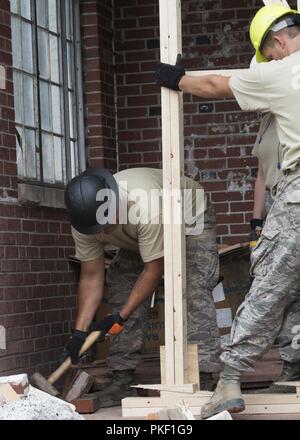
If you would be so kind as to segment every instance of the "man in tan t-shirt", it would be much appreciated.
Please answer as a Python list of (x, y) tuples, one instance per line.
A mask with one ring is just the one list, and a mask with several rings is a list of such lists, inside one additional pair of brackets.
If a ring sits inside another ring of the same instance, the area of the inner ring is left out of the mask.
[[(300, 128), (299, 120), (300, 108), (300, 14), (280, 5), (264, 6), (258, 11), (251, 24), (250, 31), (251, 40), (256, 50), (256, 57), (259, 63), (256, 67), (230, 77), (215, 75), (196, 77), (186, 75), (180, 55), (175, 66), (161, 63), (156, 67), (156, 84), (173, 89), (191, 93), (203, 98), (235, 98), (242, 110), (268, 112), (274, 115), (276, 129), (282, 148), (282, 171), (284, 176), (277, 185), (276, 197), (265, 223), (260, 239), (252, 254), (251, 272), (255, 277), (250, 290), (244, 302), (238, 310), (232, 328), (230, 342), (220, 357), (225, 366), (212, 399), (202, 409), (202, 417), (206, 418), (224, 410), (239, 412), (245, 410), (240, 388), (240, 379), (242, 371), (252, 370), (256, 361), (272, 344), (279, 333), (291, 290), (300, 283)], [(299, 325), (293, 329), (295, 334), (293, 344), (294, 350), (300, 350), (299, 339)]]
[[(136, 168), (119, 172), (112, 176), (106, 169), (89, 169), (71, 181), (66, 188), (65, 200), (72, 226), (72, 232), (76, 249), (76, 257), (81, 261), (81, 273), (79, 287), (79, 308), (74, 332), (64, 351), (63, 359), (71, 354), (72, 363), (77, 363), (79, 359), (78, 352), (86, 337), (89, 330), (100, 330), (112, 335), (107, 362), (113, 376), (112, 384), (103, 388), (100, 401), (102, 407), (118, 405), (122, 399), (128, 396), (136, 395), (136, 390), (129, 387), (134, 383), (134, 372), (140, 358), (143, 341), (143, 331), (146, 323), (145, 314), (149, 307), (151, 296), (160, 282), (164, 271), (164, 261), (163, 228), (167, 218), (163, 220), (162, 201), (163, 179), (161, 170), (146, 168)], [(188, 340), (193, 343), (197, 343), (199, 347), (200, 380), (204, 389), (211, 389), (213, 382), (212, 373), (220, 371), (221, 364), (218, 357), (220, 350), (220, 342), (212, 291), (219, 281), (219, 264), (216, 240), (214, 211), (201, 186), (192, 179), (185, 177), (183, 181), (184, 216), (186, 237)], [(102, 299), (104, 282), (104, 252), (107, 245), (120, 249), (107, 271), (107, 299), (112, 309), (112, 313), (99, 323), (90, 325)]]

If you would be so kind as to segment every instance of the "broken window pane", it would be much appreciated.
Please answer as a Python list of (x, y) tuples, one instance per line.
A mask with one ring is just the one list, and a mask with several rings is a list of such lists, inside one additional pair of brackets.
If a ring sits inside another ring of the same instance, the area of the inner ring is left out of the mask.
[(54, 172), (54, 161), (53, 140), (53, 136), (48, 134), (43, 134), (42, 139), (42, 151), (43, 165), (44, 181), (48, 183), (55, 183)]
[(35, 126), (34, 113), (34, 83), (33, 78), (25, 74), (23, 78), (24, 82), (24, 94), (25, 116), (25, 125), (34, 126)]
[(25, 176), (24, 166), (23, 149), (24, 140), (23, 129), (20, 127), (16, 127), (16, 136), (17, 156), (17, 162), (18, 174), (21, 178)]
[(51, 116), (50, 118), (51, 112), (49, 96), (50, 88), (49, 84), (41, 80), (40, 85), (40, 97), (41, 117), (41, 121), (42, 129), (49, 131), (51, 130)]
[(39, 29), (38, 32), (38, 40), (39, 60), (39, 64), (40, 76), (45, 79), (50, 79), (49, 58), (49, 52), (48, 33)]
[(47, 28), (48, 24), (48, 0), (38, 0), (36, 1), (37, 15), (37, 24), (42, 27)]
[(52, 113), (53, 127), (53, 131), (58, 134), (62, 134), (61, 123), (61, 111), (62, 105), (61, 107), (60, 92), (60, 87), (56, 86), (52, 86), (51, 88), (52, 94)]
[(32, 26), (29, 22), (22, 21), (22, 50), (23, 66), (23, 70), (24, 70), (30, 73), (33, 73), (33, 57), (32, 36)]

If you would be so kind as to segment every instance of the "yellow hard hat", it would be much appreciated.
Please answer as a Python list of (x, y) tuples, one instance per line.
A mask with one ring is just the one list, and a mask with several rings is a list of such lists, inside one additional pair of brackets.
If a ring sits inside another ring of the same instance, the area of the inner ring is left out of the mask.
[(250, 38), (253, 45), (256, 51), (256, 58), (257, 62), (264, 62), (268, 61), (266, 57), (264, 57), (260, 50), (263, 41), (273, 24), (281, 18), (288, 14), (298, 14), (298, 11), (289, 8), (284, 6), (274, 4), (276, 5), (271, 5), (262, 7), (256, 14), (251, 23), (250, 28)]

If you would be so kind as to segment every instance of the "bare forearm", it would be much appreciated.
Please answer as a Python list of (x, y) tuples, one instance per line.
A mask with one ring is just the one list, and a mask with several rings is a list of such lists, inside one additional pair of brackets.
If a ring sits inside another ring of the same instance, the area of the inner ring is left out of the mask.
[(159, 283), (162, 277), (163, 273), (163, 266), (157, 270), (153, 271), (145, 269), (143, 271), (139, 276), (134, 286), (126, 303), (120, 313), (124, 319), (128, 319), (131, 314), (143, 303), (152, 295)]
[(230, 98), (234, 97), (234, 96), (229, 86), (229, 78), (218, 75), (206, 75), (197, 77), (186, 75), (184, 75), (179, 83), (179, 87), (183, 92), (192, 94), (198, 96), (202, 98), (217, 99), (224, 98)]
[(101, 302), (103, 294), (103, 285), (96, 283), (92, 283), (82, 282), (79, 286), (79, 290), (78, 294), (79, 304), (78, 313), (76, 323), (76, 329), (86, 331), (91, 323), (96, 312)]
[(87, 263), (82, 263), (78, 294), (78, 313), (76, 321), (76, 329), (83, 331), (86, 331), (91, 323), (102, 299), (104, 287), (104, 258), (103, 260)]

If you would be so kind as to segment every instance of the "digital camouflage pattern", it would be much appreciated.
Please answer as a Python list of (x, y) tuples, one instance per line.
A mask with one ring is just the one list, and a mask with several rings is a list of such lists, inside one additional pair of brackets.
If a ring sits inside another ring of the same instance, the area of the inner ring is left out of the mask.
[[(203, 233), (198, 236), (186, 236), (187, 287), (188, 342), (197, 343), (199, 348), (199, 358), (200, 370), (204, 372), (213, 372), (220, 371), (221, 365), (218, 356), (220, 352), (220, 342), (212, 291), (218, 282), (219, 274), (219, 262), (215, 231), (215, 218), (213, 208), (209, 205), (205, 215), (205, 224)], [(125, 324), (123, 332), (117, 337), (111, 338), (110, 343), (109, 355), (107, 360), (109, 367), (113, 370), (135, 369), (140, 359), (145, 329), (145, 318), (147, 310), (150, 306), (151, 297), (147, 302), (140, 306)], [(108, 270), (107, 275), (108, 294), (107, 299), (114, 311), (119, 311), (126, 301), (144, 265), (139, 255), (135, 252), (121, 249), (115, 257)]]
[(299, 295), (300, 275), (300, 176), (299, 171), (288, 173), (278, 184), (274, 201), (268, 215), (260, 238), (251, 255), (251, 273), (255, 278), (243, 304), (239, 308), (233, 323), (230, 342), (221, 356), (222, 361), (229, 366), (241, 370), (252, 370), (255, 362), (269, 349), (277, 336), (281, 349), (281, 357), (290, 362), (295, 362), (300, 359), (300, 344), (297, 344), (297, 331), (299, 333), (300, 299)]

